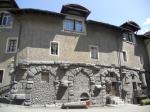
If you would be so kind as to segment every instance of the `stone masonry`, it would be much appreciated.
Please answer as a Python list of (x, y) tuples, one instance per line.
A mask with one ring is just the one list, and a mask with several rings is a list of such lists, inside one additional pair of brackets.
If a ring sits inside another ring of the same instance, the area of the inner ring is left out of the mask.
[[(113, 96), (117, 96), (122, 98), (127, 102), (134, 103), (135, 98), (134, 91), (135, 88), (139, 91), (142, 90), (142, 86), (146, 86), (146, 82), (144, 77), (145, 76), (141, 77), (144, 72), (143, 73), (139, 71), (135, 70), (122, 69), (122, 77), (120, 77), (120, 72), (118, 67), (104, 66), (96, 65), (74, 64), (49, 64), (43, 65), (36, 64), (32, 65), (24, 66), (22, 68), (20, 65), (20, 69), (26, 69), (26, 70), (23, 75), (25, 76), (24, 81), (19, 80), (19, 82), (15, 85), (16, 87), (17, 88), (21, 85), (25, 85), (24, 92), (20, 93), (18, 92), (22, 90), (16, 89), (15, 88), (16, 91), (12, 93), (13, 98), (11, 99), (15, 100), (20, 99), (24, 102), (25, 105), (40, 104), (51, 104), (69, 102), (79, 101), (82, 100), (87, 99), (91, 100), (93, 104), (104, 105), (106, 104), (106, 97)], [(44, 82), (41, 80), (41, 76), (42, 72), (45, 72), (49, 74), (48, 78), (49, 78), (48, 82)], [(115, 89), (116, 87), (115, 91), (112, 87), (112, 84), (116, 84)], [(136, 87), (134, 88), (133, 87), (133, 82), (135, 82)]]

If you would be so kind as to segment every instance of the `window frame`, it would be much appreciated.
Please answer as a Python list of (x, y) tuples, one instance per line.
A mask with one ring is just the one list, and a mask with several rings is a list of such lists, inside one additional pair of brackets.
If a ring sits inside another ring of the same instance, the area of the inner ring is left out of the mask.
[(5, 69), (0, 69), (0, 71), (3, 71), (2, 78), (0, 81), (0, 83), (3, 83), (4, 73), (5, 75)]
[[(44, 71), (42, 72), (41, 73), (41, 82), (44, 83), (49, 83), (49, 74), (50, 76), (49, 72), (45, 71)], [(47, 76), (48, 74), (48, 79), (46, 80), (42, 80), (44, 79), (43, 76), (44, 75), (46, 75), (42, 73), (46, 73)]]
[[(8, 37), (7, 39), (6, 46), (5, 53), (17, 53), (18, 47), (18, 37)], [(13, 51), (9, 52), (7, 51), (9, 42), (11, 40), (16, 40), (16, 47), (15, 51), (11, 52)]]
[(143, 65), (144, 63), (144, 59), (142, 55), (139, 56), (140, 64)]
[[(1, 12), (0, 13), (0, 14), (4, 14), (3, 15), (0, 21), (1, 21), (0, 24), (0, 28), (12, 28), (13, 24), (13, 19), (12, 15), (8, 12), (7, 11), (3, 11)], [(2, 24), (4, 20), (4, 17), (7, 17), (7, 23), (6, 21), (7, 24), (6, 25)], [(10, 24), (11, 25), (7, 25), (9, 20), (8, 18), (11, 18), (12, 20)], [(8, 14), (7, 16), (5, 15)]]
[[(128, 62), (128, 60), (127, 51), (122, 51), (122, 56), (123, 62)], [(125, 52), (125, 56), (124, 54)]]
[[(59, 42), (57, 41), (50, 41), (50, 44), (49, 55), (54, 56), (60, 56), (59, 55)], [(52, 42), (53, 43), (57, 43), (58, 44), (58, 48), (57, 53), (58, 51), (57, 55), (56, 54), (52, 54), (51, 49)]]
[[(90, 59), (93, 59), (98, 60), (99, 58), (99, 49), (97, 45), (91, 45), (89, 46), (90, 52)], [(97, 58), (93, 58), (92, 56), (92, 52), (91, 48), (94, 47), (97, 49)]]
[[(66, 17), (63, 21), (63, 31), (66, 32), (80, 34), (85, 34), (86, 33), (86, 29), (85, 22), (83, 18), (81, 18), (74, 16), (70, 16)], [(72, 20), (73, 22), (73, 30), (71, 30), (65, 29), (65, 21), (68, 20)], [(82, 25), (82, 31), (81, 32), (76, 30), (76, 25), (77, 27), (76, 22), (81, 22), (82, 23), (81, 27)]]
[(123, 35), (123, 40), (125, 40), (127, 42), (135, 45), (136, 43), (136, 38), (134, 33), (132, 32), (124, 32)]

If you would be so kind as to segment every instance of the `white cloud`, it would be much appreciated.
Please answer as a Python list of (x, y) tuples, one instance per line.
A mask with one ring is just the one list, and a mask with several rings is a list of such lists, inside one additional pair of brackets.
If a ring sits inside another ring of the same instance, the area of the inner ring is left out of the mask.
[(148, 18), (144, 21), (143, 25), (150, 25), (150, 18)]
[(140, 30), (139, 29), (138, 34), (143, 34), (149, 31), (149, 29), (147, 28), (142, 29), (144, 30)]

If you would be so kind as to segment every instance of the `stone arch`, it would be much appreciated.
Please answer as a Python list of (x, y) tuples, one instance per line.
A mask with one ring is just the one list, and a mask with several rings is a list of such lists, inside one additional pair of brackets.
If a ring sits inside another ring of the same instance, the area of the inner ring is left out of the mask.
[(114, 96), (118, 95), (117, 96), (121, 93), (119, 93), (120, 85), (120, 75), (117, 70), (113, 68), (108, 68), (110, 69), (105, 69), (101, 71), (101, 75), (102, 85), (105, 85), (107, 94), (116, 95)]
[(82, 101), (89, 100), (90, 99), (90, 95), (86, 92), (83, 92), (80, 96), (80, 100)]
[(106, 77), (111, 77), (109, 76), (110, 74), (108, 73), (113, 73), (113, 75), (117, 78), (118, 82), (120, 79), (120, 75), (117, 70), (116, 70), (112, 68), (110, 69), (101, 70), (100, 74), (102, 78), (103, 81)]
[[(35, 103), (42, 104), (49, 104), (54, 103), (55, 91), (54, 83), (56, 75), (56, 72), (58, 68), (57, 67), (53, 67), (44, 65), (40, 65), (42, 66), (30, 67), (26, 72), (26, 78), (27, 80), (26, 89), (28, 96), (32, 96), (27, 98), (26, 97), (26, 102), (29, 102), (29, 100), (31, 104)], [(49, 73), (49, 81), (48, 83), (44, 83), (44, 84), (39, 83), (39, 81), (34, 81), (39, 79), (39, 75), (38, 77), (37, 75), (44, 71)], [(43, 95), (45, 96), (41, 96), (42, 93), (44, 93)]]
[(95, 82), (94, 75), (92, 72), (93, 71), (89, 69), (84, 67), (77, 67), (79, 68), (72, 69), (70, 70), (68, 75), (74, 77), (80, 73), (81, 72), (85, 74), (90, 80), (90, 83), (94, 83)]
[(33, 77), (38, 73), (42, 71), (49, 71), (52, 75), (56, 76), (56, 72), (58, 68), (59, 67), (53, 67), (44, 65), (42, 66), (31, 67), (27, 70), (26, 75), (27, 73), (27, 78), (30, 77), (32, 78)]
[[(70, 97), (73, 95), (74, 96), (74, 100), (76, 101), (81, 99), (80, 98), (81, 93), (85, 92), (90, 93), (91, 87), (90, 88), (91, 84), (95, 82), (93, 72), (92, 74), (92, 70), (85, 67), (77, 67), (79, 68), (75, 68), (68, 70), (70, 71), (65, 72), (67, 73), (65, 74), (69, 76), (69, 81), (72, 81), (73, 83), (73, 87), (70, 88), (70, 90), (72, 94)], [(81, 83), (81, 86), (79, 87), (78, 84), (79, 83)], [(84, 88), (85, 89), (81, 90), (79, 88)], [(78, 90), (78, 91), (74, 89), (78, 89), (80, 90)], [(83, 81), (85, 80), (85, 82), (81, 82)]]
[(126, 77), (125, 78), (129, 80), (131, 78), (132, 80), (132, 77), (136, 78), (137, 81), (140, 82), (140, 78), (137, 72), (133, 71), (128, 72), (126, 73)]

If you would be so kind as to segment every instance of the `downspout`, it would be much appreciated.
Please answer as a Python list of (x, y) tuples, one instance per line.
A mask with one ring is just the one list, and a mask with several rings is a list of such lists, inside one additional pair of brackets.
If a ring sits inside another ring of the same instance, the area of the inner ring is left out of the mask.
[(13, 80), (15, 83), (16, 75), (16, 70), (18, 66), (18, 55), (20, 48), (19, 50), (20, 46), (20, 43), (22, 30), (22, 24), (20, 20), (21, 19), (18, 19), (19, 27), (18, 38), (18, 42), (17, 49), (14, 59), (14, 68), (15, 72), (14, 70), (14, 76)]
[[(120, 53), (121, 53), (120, 42), (122, 42), (123, 45), (122, 38), (120, 39), (120, 36), (119, 36), (117, 47), (118, 47), (117, 57), (118, 56), (118, 65), (119, 65), (120, 81), (121, 81), (121, 95), (120, 96), (123, 98), (122, 91), (123, 90), (123, 76), (122, 76), (123, 74), (122, 74), (122, 63), (121, 63), (121, 56), (120, 56)], [(122, 37), (122, 36), (121, 36)], [(121, 41), (120, 41), (121, 40)]]

